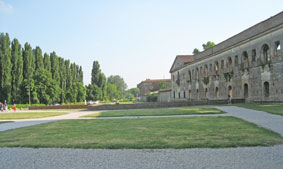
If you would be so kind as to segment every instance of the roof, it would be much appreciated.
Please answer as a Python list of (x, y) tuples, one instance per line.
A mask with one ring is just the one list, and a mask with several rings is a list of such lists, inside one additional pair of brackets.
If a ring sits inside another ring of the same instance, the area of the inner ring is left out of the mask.
[[(194, 61), (194, 55), (177, 55), (175, 58), (175, 59), (171, 67), (170, 72), (170, 73), (175, 72), (173, 71), (180, 67), (188, 63), (190, 63)], [(174, 65), (178, 62), (176, 61), (181, 61), (182, 63), (182, 65)]]
[(140, 83), (147, 82), (171, 82), (171, 79), (147, 79), (143, 81)]
[(167, 92), (172, 90), (172, 88), (170, 87), (168, 88), (166, 88), (159, 91), (159, 93), (163, 92)]
[[(233, 36), (210, 48), (195, 55), (194, 54), (194, 58), (193, 62), (197, 62), (197, 61), (207, 57), (209, 57), (222, 52), (242, 42), (248, 41), (249, 40), (255, 37), (268, 31), (276, 28), (277, 27), (282, 26), (283, 22), (283, 12), (281, 12), (257, 24), (252, 26), (245, 30)], [(185, 66), (183, 65), (184, 66), (179, 66), (179, 67), (172, 70), (173, 65), (170, 70), (170, 74), (171, 73)]]

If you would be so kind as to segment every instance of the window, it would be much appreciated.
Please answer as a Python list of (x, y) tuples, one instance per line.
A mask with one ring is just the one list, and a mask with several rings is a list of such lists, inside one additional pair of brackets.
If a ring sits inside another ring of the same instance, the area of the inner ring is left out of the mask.
[(186, 98), (186, 94), (184, 90), (183, 95), (183, 97)]
[(205, 76), (209, 75), (208, 74), (208, 67), (209, 66), (205, 65)]
[(230, 57), (228, 57), (227, 62), (227, 66), (228, 68), (232, 68), (232, 58)]
[(178, 94), (180, 100), (181, 96), (180, 98), (180, 92)]
[(173, 93), (173, 97), (175, 100), (175, 90)]
[(189, 81), (190, 83), (192, 79), (190, 78), (192, 78), (191, 75), (191, 71), (190, 70), (188, 71), (189, 77)]
[(192, 97), (192, 94), (190, 89), (189, 91), (189, 99), (193, 98)]
[(269, 97), (270, 93), (269, 95), (269, 83), (268, 82), (264, 82), (264, 97)]
[(236, 55), (235, 58), (235, 65), (238, 65), (239, 64), (238, 55)]
[(196, 68), (196, 79), (199, 80), (199, 70), (200, 69)]
[(278, 42), (275, 42), (275, 56), (280, 56), (280, 52), (281, 48), (280, 41), (276, 41)]
[(217, 88), (216, 86), (215, 95), (216, 93), (216, 98), (220, 97), (219, 96), (218, 86)]
[(265, 43), (262, 47), (263, 58), (265, 62), (266, 63), (271, 61), (270, 54), (269, 46), (266, 44)]
[(205, 92), (205, 98), (208, 98), (208, 89), (206, 87)]
[(221, 60), (221, 69), (224, 69), (224, 60)]
[(215, 69), (216, 73), (217, 73), (219, 69), (219, 65), (217, 61), (215, 63)]
[(247, 67), (249, 66), (249, 61), (248, 54), (245, 50), (242, 55), (244, 66)]
[(256, 49), (253, 49), (252, 52), (252, 62), (255, 62), (256, 60)]

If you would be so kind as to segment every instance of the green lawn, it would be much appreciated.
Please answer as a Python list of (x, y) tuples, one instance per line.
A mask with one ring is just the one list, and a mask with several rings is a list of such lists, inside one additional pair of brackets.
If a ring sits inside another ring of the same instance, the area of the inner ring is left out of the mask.
[(0, 113), (0, 120), (13, 119), (25, 119), (40, 118), (52, 116), (55, 116), (67, 114), (68, 113), (60, 112), (32, 112), (30, 113)]
[(245, 108), (252, 109), (256, 110), (263, 111), (274, 114), (281, 115), (283, 116), (283, 104), (236, 104), (235, 106), (243, 107)]
[(214, 108), (202, 107), (183, 107), (181, 108), (172, 108), (152, 109), (146, 109), (130, 110), (126, 110), (110, 111), (97, 113), (85, 116), (83, 117), (111, 117), (130, 116), (154, 116), (173, 115), (184, 115), (203, 114), (217, 114), (226, 113)]
[(214, 148), (227, 147), (252, 146), (266, 146), (283, 143), (283, 138), (278, 134), (268, 130), (260, 128), (255, 125), (233, 117), (194, 117), (176, 118), (133, 119), (122, 119), (116, 120), (112, 119), (102, 120), (65, 120), (7, 131), (0, 132), (0, 147), (36, 147), (79, 148), (97, 148), (120, 149), (141, 149), (145, 148), (149, 149), (158, 148), (156, 149), (167, 148), (192, 148), (197, 147), (201, 148), (208, 147)]

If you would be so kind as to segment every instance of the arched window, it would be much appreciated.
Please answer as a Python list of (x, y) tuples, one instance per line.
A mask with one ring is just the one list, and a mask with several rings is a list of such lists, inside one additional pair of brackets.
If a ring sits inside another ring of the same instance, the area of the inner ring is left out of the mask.
[(217, 61), (215, 61), (215, 69), (216, 73), (217, 73), (219, 69), (219, 65)]
[(197, 99), (199, 99), (199, 91), (198, 88), (196, 92), (198, 93), (196, 93), (197, 95)]
[(209, 66), (205, 65), (205, 70), (204, 70), (205, 72), (205, 76), (209, 75), (208, 74), (208, 67)]
[(252, 62), (255, 62), (256, 60), (256, 49), (253, 49), (252, 52)]
[(190, 83), (192, 79), (191, 75), (191, 71), (189, 69), (188, 73), (189, 77), (189, 81)]
[(208, 89), (206, 87), (205, 92), (205, 98), (208, 98)]
[(269, 97), (270, 93), (269, 92), (269, 82), (265, 81), (267, 82), (264, 82), (264, 97)]
[(232, 67), (232, 59), (233, 58), (229, 57), (227, 59), (227, 66), (230, 70)]
[(224, 60), (221, 60), (221, 69), (224, 69)]
[(278, 42), (275, 42), (275, 56), (280, 56), (280, 52), (281, 48), (280, 41), (276, 41)]
[(238, 55), (236, 55), (235, 58), (235, 65), (238, 65), (239, 63)]
[(196, 68), (196, 79), (199, 80), (199, 70), (200, 69)]
[(230, 85), (228, 88), (228, 96), (229, 94), (231, 98), (232, 96), (232, 87)]
[(219, 96), (219, 93), (218, 88), (217, 86), (215, 92), (216, 98), (220, 97)]
[(262, 50), (263, 58), (265, 62), (265, 63), (270, 62), (271, 58), (270, 57), (270, 53), (269, 46), (266, 44), (265, 44), (262, 46)]
[(247, 67), (249, 66), (249, 61), (248, 54), (245, 50), (242, 55), (244, 66)]
[(248, 91), (248, 84), (244, 84), (244, 98), (248, 98), (248, 94), (249, 96)]
[(183, 97), (186, 98), (186, 94), (184, 90), (183, 95)]

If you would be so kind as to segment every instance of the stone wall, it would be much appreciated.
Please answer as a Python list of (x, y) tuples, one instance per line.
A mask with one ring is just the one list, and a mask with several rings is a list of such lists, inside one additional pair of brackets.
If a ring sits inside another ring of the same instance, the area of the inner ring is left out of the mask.
[[(178, 102), (160, 103), (156, 102), (154, 103), (150, 103), (132, 104), (126, 104), (110, 105), (106, 105), (88, 106), (88, 110), (96, 111), (101, 110), (113, 110), (132, 109), (137, 109), (156, 108), (177, 107), (187, 106), (202, 105), (207, 105), (226, 104), (227, 102), (226, 98), (225, 100), (207, 100), (189, 101)], [(244, 100), (242, 99), (235, 99), (231, 101), (233, 102), (231, 103), (244, 103)]]
[(31, 106), (30, 105), (29, 110), (33, 110), (48, 109), (85, 109), (89, 107), (86, 105), (59, 105), (57, 106)]
[(171, 90), (166, 90), (168, 91), (161, 91), (157, 94), (158, 100), (158, 102), (170, 102), (171, 100)]

